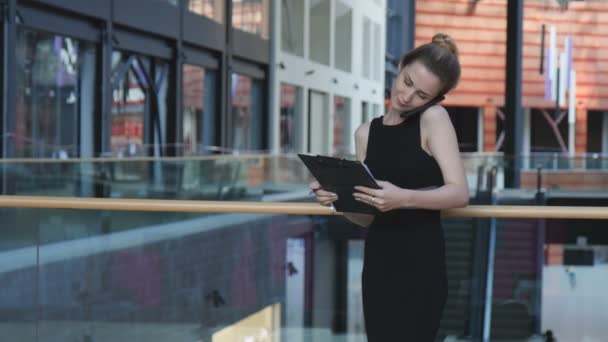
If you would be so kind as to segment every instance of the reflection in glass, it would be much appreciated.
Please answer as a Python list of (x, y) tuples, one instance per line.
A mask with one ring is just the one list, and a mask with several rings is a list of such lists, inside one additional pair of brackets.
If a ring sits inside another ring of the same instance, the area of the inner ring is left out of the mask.
[(341, 1), (337, 1), (335, 8), (335, 43), (334, 64), (336, 68), (347, 72), (351, 72), (352, 40), (352, 8), (342, 3)]
[(300, 145), (302, 129), (301, 106), (301, 88), (292, 85), (281, 83), (280, 104), (280, 146), (282, 151), (285, 152), (300, 150), (299, 145)]
[[(116, 152), (120, 155), (132, 155), (141, 154), (144, 142), (144, 120), (146, 112), (147, 93), (147, 89), (149, 85), (147, 79), (143, 74), (142, 66), (139, 59), (127, 60), (122, 60), (120, 51), (113, 53), (115, 63), (121, 65), (114, 69), (113, 82), (114, 87), (113, 92), (113, 100), (111, 125), (110, 148), (111, 152)], [(124, 63), (129, 63), (133, 66), (127, 65)]]
[(304, 0), (281, 0), (281, 11), (282, 15), (281, 22), (281, 45), (282, 51), (291, 53), (298, 56), (303, 56), (304, 34)]
[(263, 144), (262, 135), (262, 120), (261, 111), (262, 109), (261, 82), (250, 77), (237, 74), (232, 74), (231, 81), (232, 111), (232, 147), (237, 150), (260, 150)]
[(336, 96), (334, 98), (333, 137), (333, 148), (334, 154), (341, 155), (347, 154), (349, 152), (350, 112), (350, 99), (344, 97)]
[[(113, 69), (111, 77), (113, 101), (111, 113), (110, 154), (117, 156), (129, 156), (142, 155), (161, 156), (166, 154), (166, 143), (167, 98), (169, 75), (169, 66), (165, 62), (142, 56), (114, 51), (112, 58)], [(140, 164), (127, 164), (115, 169), (113, 176), (119, 179), (144, 179), (148, 170)], [(155, 173), (157, 183), (161, 181), (161, 171), (156, 168)]]
[(188, 0), (184, 2), (190, 12), (210, 18), (219, 23), (223, 23), (224, 5), (224, 0)]
[(232, 27), (260, 36), (265, 39), (269, 39), (269, 0), (232, 0)]
[(330, 4), (329, 0), (310, 0), (310, 31), (309, 38), (310, 58), (311, 60), (325, 65), (329, 65), (330, 59), (329, 55), (330, 47)]
[(182, 129), (184, 149), (184, 154), (189, 155), (199, 154), (208, 152), (206, 147), (215, 145), (215, 108), (216, 104), (215, 93), (215, 72), (199, 66), (191, 65), (184, 65), (183, 70), (183, 116)]
[(95, 46), (72, 38), (19, 28), (17, 32), (16, 67), (16, 96), (15, 131), (6, 135), (14, 141), (15, 146), (14, 157), (51, 157), (63, 159), (80, 155), (79, 147), (79, 135), (83, 137), (80, 146), (84, 155), (92, 155), (93, 114), (95, 101), (94, 88), (96, 84), (95, 72), (96, 54)]

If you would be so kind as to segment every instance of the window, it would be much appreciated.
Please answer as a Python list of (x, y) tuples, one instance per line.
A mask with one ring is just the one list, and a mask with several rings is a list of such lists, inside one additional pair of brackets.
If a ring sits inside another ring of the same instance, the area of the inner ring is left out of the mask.
[(336, 96), (334, 98), (333, 139), (333, 150), (335, 155), (344, 155), (349, 153), (350, 135), (350, 99), (344, 97)]
[[(139, 55), (114, 51), (112, 55), (112, 72), (111, 77), (113, 101), (110, 118), (111, 131), (110, 136), (110, 151), (113, 155), (122, 156), (145, 155), (161, 156), (165, 154), (166, 143), (167, 97), (169, 74), (169, 65), (164, 61)], [(146, 175), (146, 163), (127, 163), (116, 169), (116, 177), (126, 179), (143, 179)]]
[(250, 77), (233, 73), (231, 79), (232, 111), (232, 147), (236, 150), (259, 150), (263, 148), (263, 143), (262, 130), (263, 126), (261, 109), (262, 110), (261, 82)]
[(269, 39), (269, 27), (268, 23), (269, 17), (269, 0), (232, 0), (232, 27), (257, 35), (265, 39)]
[(371, 121), (371, 108), (368, 102), (364, 101), (362, 101), (361, 114), (362, 121), (363, 123)]
[(326, 65), (329, 65), (330, 59), (330, 8), (330, 4), (329, 0), (310, 0), (310, 32), (309, 36), (310, 60)]
[(224, 0), (185, 0), (184, 3), (189, 11), (196, 14), (207, 17), (219, 23), (223, 23), (224, 9)]
[(300, 145), (302, 137), (302, 127), (303, 129), (301, 110), (302, 110), (301, 95), (301, 88), (287, 84), (281, 84), (280, 101), (280, 147), (283, 152), (301, 151)]
[(382, 114), (380, 110), (381, 106), (378, 104), (373, 104), (372, 107), (372, 118), (378, 117)]
[(371, 54), (374, 53), (371, 48), (371, 22), (369, 18), (365, 17), (363, 19), (363, 29), (362, 52), (362, 74), (364, 78), (370, 78), (371, 74), (370, 70), (371, 64)]
[(381, 28), (379, 24), (374, 24), (373, 55), (374, 59), (373, 62), (373, 79), (377, 81), (381, 81), (382, 69), (382, 59), (386, 53), (381, 49)]
[(344, 4), (340, 1), (337, 1), (335, 8), (335, 39), (334, 66), (338, 69), (348, 72), (351, 72), (352, 40), (352, 8)]
[(215, 89), (216, 75), (213, 70), (209, 70), (199, 66), (191, 65), (183, 65), (183, 105), (182, 140), (184, 147), (183, 151), (185, 155), (203, 154), (208, 152), (208, 146), (215, 146), (215, 128), (216, 98)]
[(282, 51), (290, 53), (299, 56), (303, 56), (304, 42), (304, 0), (281, 0), (281, 11), (282, 15), (281, 22), (281, 45)]
[[(15, 131), (7, 134), (15, 143), (15, 157), (50, 157), (61, 158), (74, 157), (82, 155), (93, 156), (93, 115), (95, 103), (95, 88), (97, 84), (95, 75), (96, 49), (94, 45), (64, 36), (18, 28), (17, 32), (16, 69), (17, 82), (15, 124)], [(79, 147), (79, 135), (82, 140)]]

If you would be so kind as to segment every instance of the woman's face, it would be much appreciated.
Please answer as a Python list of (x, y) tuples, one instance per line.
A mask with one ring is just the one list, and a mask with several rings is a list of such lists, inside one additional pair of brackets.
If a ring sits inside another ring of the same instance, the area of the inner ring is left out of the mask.
[(401, 68), (399, 75), (393, 84), (391, 92), (391, 108), (397, 111), (403, 112), (412, 110), (427, 103), (439, 95), (442, 84), (439, 78), (432, 73), (421, 63), (416, 61)]

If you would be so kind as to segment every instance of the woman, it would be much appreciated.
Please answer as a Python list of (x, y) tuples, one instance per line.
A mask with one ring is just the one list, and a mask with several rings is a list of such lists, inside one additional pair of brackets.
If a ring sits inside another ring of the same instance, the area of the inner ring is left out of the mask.
[[(456, 86), (460, 76), (460, 67), (455, 42), (446, 34), (436, 34), (430, 43), (419, 46), (401, 58), (398, 76), (392, 85), (390, 109), (385, 115), (363, 124), (356, 130), (355, 137), (357, 158), (366, 163), (382, 189), (355, 187), (353, 195), (356, 199), (379, 209), (380, 215), (345, 213), (346, 218), (361, 226), (370, 228), (366, 240), (362, 281), (365, 324), (369, 341), (433, 341), (436, 337), (447, 295), (447, 281), (445, 265), (444, 239), (440, 219), (440, 209), (466, 206), (470, 197), (455, 132), (447, 111), (439, 105), (434, 105), (415, 115), (402, 115), (441, 97)], [(317, 181), (309, 185), (316, 192), (317, 201), (328, 207), (337, 199), (336, 195), (321, 189)]]

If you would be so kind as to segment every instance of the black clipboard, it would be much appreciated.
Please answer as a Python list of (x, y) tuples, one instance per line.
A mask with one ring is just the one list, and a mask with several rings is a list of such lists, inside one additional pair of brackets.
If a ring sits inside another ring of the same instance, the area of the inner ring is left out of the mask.
[(379, 213), (377, 208), (356, 200), (353, 195), (355, 191), (354, 186), (363, 186), (376, 189), (381, 189), (368, 169), (363, 162), (319, 155), (315, 156), (301, 154), (297, 154), (313, 176), (321, 185), (323, 189), (338, 194), (338, 200), (333, 203), (337, 211), (344, 212), (350, 212), (370, 214), (375, 214)]

